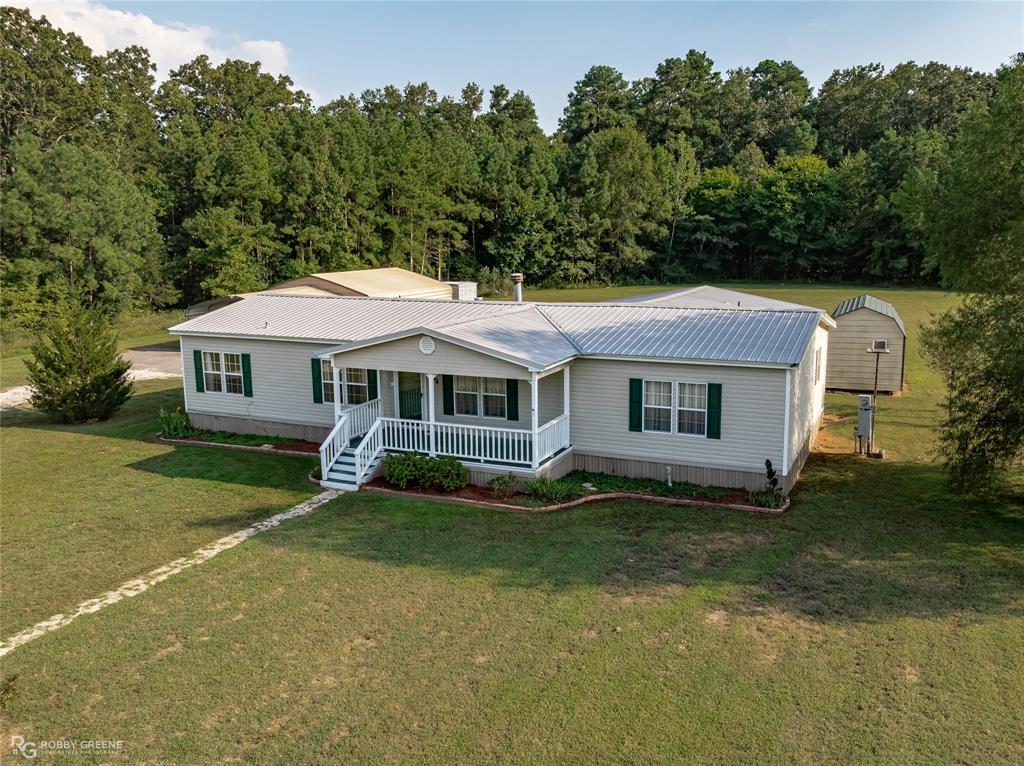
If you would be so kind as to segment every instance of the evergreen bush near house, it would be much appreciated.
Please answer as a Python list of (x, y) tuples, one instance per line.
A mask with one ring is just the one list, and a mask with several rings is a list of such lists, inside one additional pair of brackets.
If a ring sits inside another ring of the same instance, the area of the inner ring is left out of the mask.
[(76, 302), (55, 307), (53, 314), (43, 322), (42, 333), (32, 347), (31, 356), (25, 363), (29, 383), (33, 389), (31, 405), (60, 422), (73, 423), (96, 419), (105, 421), (132, 396), (133, 386), (127, 374), (132, 364), (119, 355), (117, 337), (105, 316), (99, 310), (87, 308)]
[(458, 459), (450, 456), (429, 457), (415, 453), (399, 453), (385, 456), (382, 464), (383, 476), (390, 483), (404, 489), (411, 485), (448, 492), (462, 488), (468, 484), (469, 472)]
[(403, 489), (418, 483), (421, 472), (419, 465), (424, 458), (417, 453), (399, 453), (386, 455), (382, 462), (382, 474), (386, 481)]
[(450, 492), (465, 487), (469, 481), (469, 471), (457, 458), (450, 456), (431, 457), (421, 458), (418, 465), (420, 472), (418, 479), (420, 484), (427, 488)]
[(158, 420), (161, 435), (165, 438), (174, 439), (190, 436), (196, 433), (196, 429), (191, 426), (187, 416), (180, 407), (171, 412), (165, 411), (162, 407), (159, 411)]

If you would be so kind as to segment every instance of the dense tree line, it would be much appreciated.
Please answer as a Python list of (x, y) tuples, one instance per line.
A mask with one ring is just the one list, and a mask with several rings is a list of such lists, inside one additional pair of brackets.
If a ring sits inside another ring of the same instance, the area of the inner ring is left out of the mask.
[(997, 76), (938, 64), (868, 65), (835, 72), (816, 93), (795, 63), (769, 60), (722, 74), (703, 52), (665, 60), (650, 77), (631, 83), (610, 66), (595, 66), (574, 86), (555, 136), (544, 134), (529, 96), (498, 84), (487, 94), (471, 82), (457, 98), (441, 97), (425, 83), (371, 90), (317, 107), (287, 79), (262, 72), (258, 63), (234, 60), (215, 66), (200, 56), (156, 85), (147, 52), (136, 47), (96, 56), (77, 38), (22, 10), (1, 9), (0, 180), (4, 201), (2, 240), (4, 314), (30, 320), (51, 297), (72, 291), (113, 310), (139, 305), (181, 305), (311, 272), (394, 264), (447, 278), (478, 279), (486, 285), (512, 270), (525, 271), (533, 284), (737, 278), (918, 282), (939, 280), (925, 214), (963, 122), (992, 99)]

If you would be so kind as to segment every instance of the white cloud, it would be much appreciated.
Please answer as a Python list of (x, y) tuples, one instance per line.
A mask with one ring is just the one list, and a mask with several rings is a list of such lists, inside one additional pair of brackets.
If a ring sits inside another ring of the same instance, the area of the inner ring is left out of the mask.
[[(202, 54), (207, 54), (215, 65), (230, 57), (261, 62), (263, 70), (276, 75), (288, 74), (289, 58), (287, 47), (278, 40), (242, 40), (206, 25), (193, 25), (181, 23), (159, 23), (146, 14), (113, 9), (91, 0), (67, 0), (60, 2), (41, 0), (15, 0), (10, 4), (28, 9), (36, 17), (45, 15), (52, 25), (78, 35), (95, 53), (104, 53), (113, 49), (136, 45), (146, 48), (157, 67), (158, 81), (166, 78), (170, 71)], [(316, 102), (316, 94), (310, 89), (304, 88)]]

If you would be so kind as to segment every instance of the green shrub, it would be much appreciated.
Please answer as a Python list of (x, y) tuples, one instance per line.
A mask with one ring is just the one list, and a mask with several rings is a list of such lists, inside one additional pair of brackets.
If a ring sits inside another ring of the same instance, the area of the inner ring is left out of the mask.
[(169, 412), (161, 408), (158, 415), (158, 423), (161, 435), (165, 438), (172, 439), (177, 439), (193, 435), (197, 432), (191, 425), (186, 414), (178, 407), (174, 411)]
[(31, 357), (25, 361), (28, 380), (33, 390), (31, 401), (33, 407), (64, 423), (75, 423), (93, 419), (106, 420), (132, 396), (133, 385), (127, 374), (132, 364), (119, 355), (117, 335), (100, 311), (74, 303), (54, 308), (53, 314), (44, 321), (41, 335), (32, 346)]
[(465, 487), (469, 481), (469, 471), (457, 458), (450, 456), (441, 456), (432, 458), (422, 458), (419, 467), (420, 472), (419, 481), (426, 488), (449, 492)]
[(564, 501), (573, 494), (573, 488), (565, 483), (545, 477), (537, 478), (526, 483), (527, 492), (535, 498), (545, 503), (558, 503)]
[(426, 458), (417, 453), (398, 453), (386, 455), (382, 462), (382, 473), (385, 480), (394, 485), (404, 489), (411, 485), (420, 483), (421, 470), (420, 463)]
[(516, 490), (516, 478), (510, 474), (495, 476), (486, 483), (490, 489), (492, 496), (498, 499), (508, 499), (512, 497)]
[(756, 492), (750, 492), (749, 497), (751, 502), (759, 507), (770, 508), (777, 508), (781, 507), (785, 499), (782, 491), (780, 490), (777, 475), (770, 460), (765, 460), (766, 474), (766, 484), (764, 490)]
[(319, 458), (312, 462), (312, 467), (310, 472), (310, 476), (317, 480), (322, 480), (322, 467)]

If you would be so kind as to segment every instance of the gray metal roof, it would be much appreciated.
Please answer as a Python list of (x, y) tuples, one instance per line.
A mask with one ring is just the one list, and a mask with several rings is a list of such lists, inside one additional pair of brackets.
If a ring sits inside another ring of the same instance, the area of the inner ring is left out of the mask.
[(819, 322), (828, 319), (820, 310), (684, 308), (644, 304), (525, 304), (502, 302), (454, 302), (426, 300), (298, 296), (259, 294), (170, 328), (172, 333), (308, 340), (340, 345), (339, 351), (417, 332), (425, 332), (521, 363), (532, 369), (542, 369), (581, 355), (588, 355), (754, 364), (797, 365)]
[(639, 304), (629, 305), (602, 305), (561, 304), (540, 306), (544, 312), (579, 349), (581, 354), (726, 362), (793, 365), (798, 363), (821, 318), (821, 311), (796, 311), (669, 308)]
[(441, 335), (478, 347), (495, 349), (511, 356), (518, 356), (529, 360), (541, 369), (577, 356), (580, 352), (538, 307), (527, 303), (527, 308), (438, 328)]
[(865, 294), (845, 300), (836, 308), (832, 315), (836, 318), (862, 308), (866, 308), (894, 319), (902, 333), (906, 336), (906, 331), (902, 319), (892, 304), (868, 294)]
[(333, 296), (304, 296), (260, 293), (170, 328), (173, 334), (206, 334), (322, 341), (329, 343), (367, 339), (416, 327), (460, 321), (507, 312), (507, 303), (461, 302), (421, 299), (381, 299)]
[(647, 305), (655, 305), (680, 308), (731, 308), (785, 310), (817, 310), (812, 307), (765, 297), (753, 294), (706, 285), (701, 285), (669, 293), (662, 293), (652, 296), (641, 296), (631, 302)]

